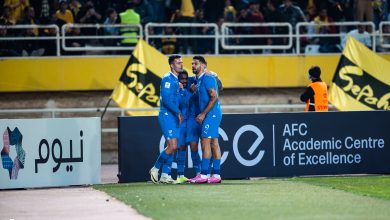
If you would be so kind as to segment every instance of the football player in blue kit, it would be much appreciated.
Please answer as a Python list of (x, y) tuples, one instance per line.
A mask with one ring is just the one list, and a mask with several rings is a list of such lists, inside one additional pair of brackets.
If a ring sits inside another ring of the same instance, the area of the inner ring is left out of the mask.
[[(180, 89), (178, 77), (179, 72), (183, 71), (183, 62), (180, 55), (172, 55), (167, 59), (170, 66), (170, 71), (162, 79), (160, 89), (160, 109), (158, 117), (159, 124), (168, 146), (161, 152), (154, 165), (149, 172), (153, 183), (162, 182), (160, 183), (174, 184), (176, 181), (170, 176), (174, 153), (177, 149), (179, 134), (180, 136), (180, 125), (184, 119), (182, 114), (179, 109), (179, 105)], [(162, 166), (161, 179), (158, 179), (159, 170)]]
[(176, 182), (179, 184), (187, 182), (188, 179), (184, 176), (184, 173), (186, 157), (188, 142), (186, 138), (188, 133), (187, 127), (189, 106), (189, 100), (191, 99), (192, 95), (188, 87), (188, 71), (184, 70), (178, 74), (180, 85), (180, 91), (179, 108), (183, 115), (184, 119), (183, 123), (180, 126), (180, 136), (178, 142), (179, 143), (178, 147), (179, 147), (176, 153), (177, 171), (177, 178)]
[[(201, 56), (193, 56), (192, 69), (196, 75), (197, 83), (197, 91), (199, 102), (199, 113), (196, 118), (197, 123), (201, 125), (201, 140), (202, 152), (201, 173), (191, 180), (192, 183), (221, 183), (220, 170), (220, 165), (221, 153), (218, 141), (219, 134), (218, 130), (222, 119), (222, 113), (219, 101), (219, 92), (217, 80), (215, 76), (206, 73), (207, 61)], [(211, 153), (213, 154), (213, 175), (209, 178), (207, 178), (210, 163)]]

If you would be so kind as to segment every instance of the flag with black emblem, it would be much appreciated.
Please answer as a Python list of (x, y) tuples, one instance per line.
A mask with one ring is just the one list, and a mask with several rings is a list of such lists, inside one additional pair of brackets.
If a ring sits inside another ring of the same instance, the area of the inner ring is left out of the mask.
[(358, 110), (390, 110), (389, 102), (390, 100), (390, 62), (376, 54), (352, 37), (349, 37), (345, 47), (341, 56), (330, 87), (329, 94), (330, 102), (338, 109), (343, 111)]
[(140, 39), (121, 75), (118, 83), (111, 96), (114, 101), (122, 108), (138, 108), (134, 111), (127, 111), (128, 114), (133, 115), (158, 115), (156, 110), (151, 111), (146, 108), (152, 108), (159, 107), (160, 103), (160, 86), (161, 80), (164, 75), (169, 69), (166, 57), (143, 40)]

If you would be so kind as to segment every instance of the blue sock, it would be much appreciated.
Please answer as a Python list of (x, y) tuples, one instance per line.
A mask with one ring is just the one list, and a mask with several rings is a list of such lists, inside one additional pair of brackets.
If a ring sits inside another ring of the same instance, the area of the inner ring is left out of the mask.
[(186, 150), (180, 151), (182, 150), (179, 150), (176, 155), (177, 167), (177, 175), (184, 175), (185, 164), (186, 156), (187, 151)]
[(218, 159), (214, 159), (213, 162), (213, 173), (216, 174), (220, 175), (220, 165), (221, 161), (220, 159), (216, 160)]
[(168, 174), (168, 176), (171, 172), (171, 169), (174, 156), (172, 155), (174, 154), (168, 155), (169, 157), (165, 160), (164, 161), (162, 171), (162, 173)]
[(208, 158), (202, 158), (202, 160), (201, 165), (202, 163), (201, 174), (203, 175), (207, 175), (209, 167), (210, 161), (210, 159)]
[(160, 169), (166, 159), (168, 159), (169, 156), (170, 155), (166, 154), (165, 150), (161, 152), (157, 160), (154, 165), (155, 168)]
[(196, 172), (196, 173), (200, 173), (201, 171), (201, 164), (200, 157), (197, 151), (196, 152), (192, 152), (191, 150), (191, 157), (193, 162), (193, 166)]
[(210, 161), (208, 171), (208, 173), (206, 173), (211, 175), (212, 170), (213, 166), (213, 162), (214, 160), (212, 156), (210, 159)]

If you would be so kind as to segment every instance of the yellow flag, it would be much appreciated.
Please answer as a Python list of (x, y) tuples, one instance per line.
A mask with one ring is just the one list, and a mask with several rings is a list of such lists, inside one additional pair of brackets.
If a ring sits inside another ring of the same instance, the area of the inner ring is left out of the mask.
[(331, 84), (329, 92), (329, 100), (335, 107), (342, 111), (357, 110), (390, 110), (389, 102), (390, 100), (390, 63), (370, 50), (368, 48), (352, 37), (349, 37), (340, 59)]
[[(160, 103), (160, 86), (161, 80), (164, 75), (169, 69), (167, 58), (161, 53), (141, 39), (138, 43), (121, 75), (118, 83), (111, 96), (112, 99), (122, 108), (148, 108), (159, 107)], [(128, 114), (133, 115), (157, 115), (157, 111), (127, 111)]]

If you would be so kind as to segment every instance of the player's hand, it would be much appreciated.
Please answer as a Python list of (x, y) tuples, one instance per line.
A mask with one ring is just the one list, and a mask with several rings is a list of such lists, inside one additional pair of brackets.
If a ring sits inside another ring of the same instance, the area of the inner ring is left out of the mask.
[(184, 118), (181, 112), (179, 112), (179, 117), (178, 115), (180, 124), (182, 124), (184, 120)]
[(196, 86), (196, 84), (192, 84), (190, 88), (190, 92), (193, 93), (195, 92), (197, 84)]
[(200, 113), (196, 118), (196, 120), (198, 124), (202, 124), (204, 120), (205, 116), (205, 114), (204, 113)]
[(180, 89), (183, 89), (184, 87), (182, 83), (180, 81), (179, 84)]

